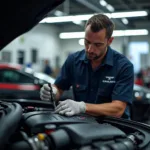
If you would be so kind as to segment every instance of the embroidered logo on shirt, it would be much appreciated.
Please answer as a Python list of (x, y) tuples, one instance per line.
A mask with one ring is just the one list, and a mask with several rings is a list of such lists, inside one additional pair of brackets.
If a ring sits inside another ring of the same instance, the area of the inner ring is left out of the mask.
[(104, 83), (115, 83), (116, 82), (114, 78), (114, 76), (105, 76), (105, 79), (101, 81)]

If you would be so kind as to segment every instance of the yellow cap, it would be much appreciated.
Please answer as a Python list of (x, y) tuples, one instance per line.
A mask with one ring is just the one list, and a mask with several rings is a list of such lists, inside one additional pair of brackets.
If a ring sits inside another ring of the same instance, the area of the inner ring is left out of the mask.
[(38, 135), (38, 139), (41, 141), (43, 141), (45, 138), (44, 134), (40, 133)]

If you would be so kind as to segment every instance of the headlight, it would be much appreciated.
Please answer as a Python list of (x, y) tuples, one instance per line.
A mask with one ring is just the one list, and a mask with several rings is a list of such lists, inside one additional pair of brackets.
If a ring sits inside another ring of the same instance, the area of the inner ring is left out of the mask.
[(140, 95), (140, 93), (139, 92), (135, 92), (135, 97), (139, 97)]
[(145, 93), (141, 92), (135, 92), (134, 95), (135, 96), (137, 100), (142, 100), (143, 94)]
[(146, 96), (147, 99), (150, 99), (150, 93), (147, 93)]

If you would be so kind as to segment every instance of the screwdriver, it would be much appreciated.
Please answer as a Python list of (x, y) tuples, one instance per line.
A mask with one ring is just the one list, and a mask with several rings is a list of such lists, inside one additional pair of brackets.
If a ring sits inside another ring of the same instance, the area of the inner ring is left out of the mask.
[(51, 101), (52, 101), (54, 108), (56, 108), (56, 105), (54, 95), (52, 88), (51, 83), (48, 83), (48, 85), (50, 88)]

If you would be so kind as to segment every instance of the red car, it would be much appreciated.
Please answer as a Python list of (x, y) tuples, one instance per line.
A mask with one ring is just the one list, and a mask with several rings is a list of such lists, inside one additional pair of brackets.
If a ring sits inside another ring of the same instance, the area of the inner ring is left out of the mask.
[[(34, 72), (31, 68), (27, 68), (17, 64), (0, 64), (0, 98), (3, 99), (25, 99), (36, 100), (40, 100), (40, 89), (45, 83), (49, 83), (53, 84), (55, 81), (56, 80), (52, 77), (40, 72)], [(68, 98), (72, 98), (73, 100), (73, 93), (72, 89), (69, 90), (64, 92), (60, 99), (63, 100)]]
[(42, 85), (49, 82), (54, 83), (55, 80), (51, 77), (47, 76), (47, 75), (42, 73), (34, 72), (30, 69), (29, 68), (25, 68), (20, 65), (4, 64), (0, 64), (0, 98), (9, 99), (27, 99), (38, 100), (40, 99), (40, 95), (39, 92)]

